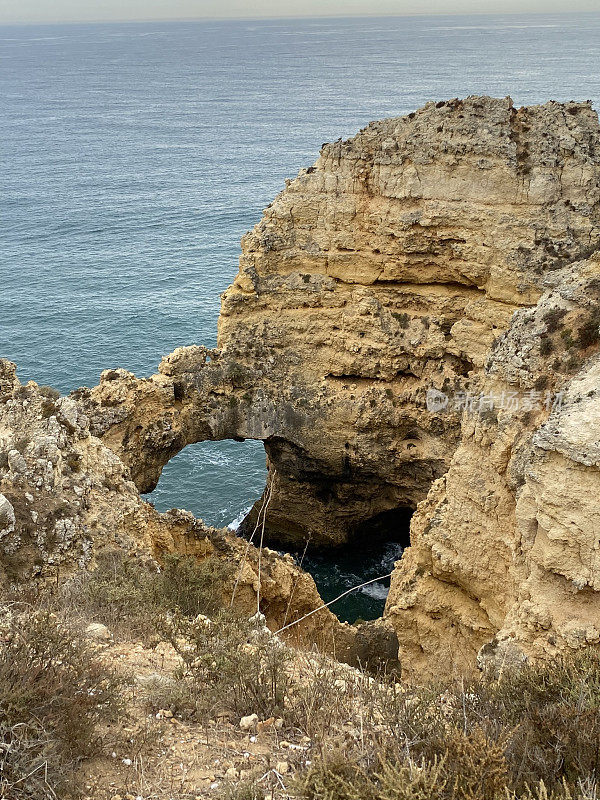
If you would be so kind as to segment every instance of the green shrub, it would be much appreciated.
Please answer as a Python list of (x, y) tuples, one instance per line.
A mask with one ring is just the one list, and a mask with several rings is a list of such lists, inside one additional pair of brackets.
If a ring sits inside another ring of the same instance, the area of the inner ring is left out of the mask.
[(384, 763), (379, 777), (380, 787), (378, 798), (382, 800), (444, 800), (448, 795), (448, 780), (444, 773), (444, 762), (438, 763), (417, 765), (412, 762), (405, 764), (394, 764)]
[(243, 386), (248, 377), (248, 370), (243, 365), (233, 359), (227, 365), (226, 372), (226, 376), (231, 382), (234, 387)]
[(443, 771), (447, 776), (447, 785), (452, 788), (450, 797), (462, 800), (475, 800), (500, 797), (506, 786), (508, 770), (504, 752), (504, 742), (500, 740), (496, 741), (487, 735), (480, 726), (476, 726), (469, 732), (455, 728), (445, 735), (445, 748), (443, 764)]
[[(420, 800), (592, 800), (600, 780), (600, 655), (597, 649), (589, 648), (544, 664), (528, 664), (519, 669), (505, 669), (500, 677), (487, 672), (470, 682), (422, 687), (406, 687), (396, 684), (366, 683), (360, 702), (361, 733), (359, 741), (345, 739), (337, 757), (331, 761), (322, 743), (319, 750), (326, 755), (313, 760), (312, 766), (301, 775), (297, 785), (297, 796), (306, 800), (327, 797), (338, 800), (410, 798)], [(322, 698), (323, 715), (336, 717), (336, 707), (328, 697)], [(336, 724), (346, 731), (345, 719), (338, 715)], [(337, 740), (329, 733), (329, 743)]]
[[(447, 800), (453, 796), (453, 790), (444, 771), (444, 762), (429, 764), (417, 764), (411, 761), (405, 763), (384, 761), (379, 768), (379, 772), (367, 771), (355, 761), (349, 760), (343, 752), (338, 752), (312, 765), (295, 783), (293, 788), (294, 796), (306, 800), (391, 800)], [(476, 799), (484, 800), (484, 795)]]
[(556, 332), (560, 326), (561, 322), (567, 313), (566, 309), (558, 308), (554, 308), (544, 314), (543, 319), (546, 324), (548, 333)]
[(167, 555), (165, 559), (157, 589), (158, 602), (169, 610), (176, 609), (186, 616), (194, 617), (200, 614), (213, 615), (223, 606), (222, 590), (224, 585), (232, 575), (233, 569), (231, 565), (215, 557), (210, 557), (202, 561), (187, 556)]
[(561, 337), (563, 341), (566, 348), (569, 349), (573, 348), (577, 344), (570, 329), (565, 328), (561, 332)]
[(577, 334), (580, 347), (585, 348), (597, 344), (600, 340), (600, 311), (594, 311), (589, 317), (578, 329)]
[(569, 373), (575, 373), (581, 365), (581, 359), (576, 356), (577, 355), (572, 354), (565, 360), (564, 365), (565, 370)]
[(245, 782), (236, 786), (226, 786), (219, 796), (223, 800), (266, 800), (266, 795), (263, 789), (254, 782)]
[(376, 788), (373, 780), (360, 766), (356, 761), (348, 759), (347, 755), (342, 751), (334, 751), (325, 758), (317, 760), (306, 772), (298, 777), (293, 788), (294, 796), (306, 800), (378, 800), (378, 796), (374, 793)]
[(40, 395), (44, 397), (55, 401), (59, 399), (61, 395), (59, 391), (52, 387), (47, 385), (43, 385), (38, 387), (38, 391)]
[(542, 779), (550, 789), (559, 787), (564, 780), (575, 786), (580, 779), (590, 776), (600, 782), (600, 656), (597, 650), (589, 648), (578, 652), (568, 658), (561, 658), (546, 664), (525, 666), (520, 671), (509, 671), (499, 680), (485, 679), (476, 690), (477, 708), (473, 707), (470, 713), (490, 729), (511, 731), (506, 746), (506, 755), (510, 784), (523, 791), (527, 785), (536, 785)]
[(405, 313), (396, 312), (392, 312), (392, 315), (402, 329), (408, 328), (411, 319), (409, 314)]
[(42, 398), (41, 407), (42, 417), (46, 419), (56, 413), (56, 402), (60, 397), (60, 392), (52, 387), (48, 386), (39, 386), (38, 391)]

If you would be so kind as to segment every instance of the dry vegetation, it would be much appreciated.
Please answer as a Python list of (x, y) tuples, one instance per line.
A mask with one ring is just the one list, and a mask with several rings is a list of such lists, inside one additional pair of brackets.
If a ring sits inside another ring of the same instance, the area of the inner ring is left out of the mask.
[[(295, 653), (265, 629), (260, 618), (248, 621), (218, 608), (220, 568), (210, 561), (198, 564), (188, 559), (171, 559), (161, 572), (109, 555), (94, 575), (78, 579), (57, 595), (27, 600), (10, 598), (3, 607), (0, 646), (0, 796), (17, 800), (88, 797), (99, 800), (112, 797), (243, 800), (479, 800), (595, 800), (600, 770), (600, 654), (591, 648), (552, 663), (482, 675), (471, 681), (448, 681), (437, 686), (407, 687), (391, 676), (364, 674), (314, 653)], [(90, 641), (82, 631), (89, 620), (109, 624), (115, 638), (102, 643)], [(125, 779), (118, 769), (136, 773)], [(195, 762), (186, 773), (183, 761)]]
[(73, 787), (74, 771), (80, 760), (93, 754), (97, 747), (96, 731), (99, 721), (116, 717), (121, 712), (125, 679), (99, 660), (88, 643), (65, 620), (46, 610), (31, 611), (14, 605), (3, 609), (2, 638), (0, 649), (0, 796), (17, 800), (61, 797)]

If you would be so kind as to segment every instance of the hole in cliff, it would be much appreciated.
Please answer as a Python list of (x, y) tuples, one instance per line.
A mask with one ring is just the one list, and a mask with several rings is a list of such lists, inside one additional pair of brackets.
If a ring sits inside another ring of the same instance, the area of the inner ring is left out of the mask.
[[(312, 575), (322, 598), (328, 603), (348, 589), (392, 572), (395, 562), (400, 559), (404, 550), (410, 543), (410, 521), (414, 510), (402, 507), (382, 512), (362, 522), (357, 528), (350, 543), (346, 546), (328, 551), (308, 552), (302, 560), (302, 554), (294, 553), (304, 569)], [(331, 609), (340, 620), (352, 623), (362, 620), (375, 619), (382, 616), (390, 584), (390, 578), (384, 578), (353, 592), (332, 605)]]
[(267, 475), (263, 442), (251, 440), (239, 441), (226, 440), (217, 442), (207, 441), (188, 446), (165, 465), (157, 488), (145, 498), (150, 500), (160, 512), (179, 507), (190, 511), (209, 525), (221, 527), (240, 521), (263, 491)]

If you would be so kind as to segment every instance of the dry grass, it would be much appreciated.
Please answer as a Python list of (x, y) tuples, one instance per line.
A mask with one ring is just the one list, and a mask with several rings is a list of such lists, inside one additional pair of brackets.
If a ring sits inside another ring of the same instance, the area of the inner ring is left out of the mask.
[[(178, 711), (193, 708), (193, 716), (204, 720), (223, 715), (237, 718), (256, 713), (262, 719), (282, 715), (287, 701), (289, 686), (288, 665), (291, 659), (290, 650), (264, 628), (260, 620), (255, 622), (246, 620), (227, 612), (220, 612), (213, 621), (203, 615), (191, 620), (175, 614), (165, 623), (163, 631), (181, 658), (182, 663), (174, 693), (180, 695), (188, 689), (183, 702), (179, 701)], [(170, 703), (170, 707), (177, 706), (177, 699)]]
[[(247, 775), (209, 795), (227, 800), (287, 800), (288, 796), (304, 800), (597, 800), (600, 777), (600, 650), (589, 648), (548, 663), (480, 675), (477, 679), (417, 687), (398, 683), (396, 676), (370, 676), (314, 653), (295, 653), (264, 628), (260, 618), (248, 621), (216, 607), (222, 578), (219, 565), (176, 558), (161, 572), (108, 556), (97, 573), (75, 583), (53, 603), (65, 613), (103, 622), (122, 635), (169, 641), (173, 646), (174, 680), (160, 680), (144, 694), (146, 713), (166, 708), (212, 736), (221, 724), (231, 736), (248, 737), (239, 728), (240, 717), (255, 713), (261, 721), (277, 718), (280, 728), (270, 727), (274, 740), (296, 742), (299, 749), (289, 751), (295, 776), (278, 777), (272, 763), (261, 777)], [(114, 713), (121, 690), (119, 680), (96, 660), (86, 643), (58, 616), (48, 611), (7, 614), (0, 640), (0, 777), (5, 797), (23, 800), (67, 797), (69, 769), (78, 761), (94, 751), (99, 719)]]
[(369, 747), (348, 741), (333, 761), (325, 755), (297, 782), (296, 795), (304, 800), (357, 800), (402, 798), (452, 800), (504, 800), (508, 798), (570, 800), (595, 800), (600, 782), (600, 658), (596, 650), (588, 649), (545, 665), (529, 666), (499, 676), (485, 675), (467, 685), (404, 689), (376, 683), (363, 709), (361, 742), (369, 741)]
[(19, 610), (14, 606), (2, 608), (2, 636), (0, 646), (0, 796), (17, 800), (42, 800), (59, 796), (70, 788), (70, 776), (78, 761), (93, 753), (97, 745), (96, 734), (98, 723), (119, 713), (124, 681), (98, 661), (83, 638), (64, 621), (47, 611)]
[(218, 559), (210, 557), (201, 562), (190, 557), (167, 556), (160, 573), (153, 563), (147, 564), (126, 557), (119, 551), (102, 554), (96, 571), (78, 577), (66, 585), (57, 601), (60, 606), (91, 620), (106, 624), (115, 635), (128, 639), (153, 640), (158, 636), (158, 629), (166, 613), (176, 612), (187, 618), (193, 618), (199, 614), (214, 615), (222, 605), (222, 586), (231, 577), (232, 567)]

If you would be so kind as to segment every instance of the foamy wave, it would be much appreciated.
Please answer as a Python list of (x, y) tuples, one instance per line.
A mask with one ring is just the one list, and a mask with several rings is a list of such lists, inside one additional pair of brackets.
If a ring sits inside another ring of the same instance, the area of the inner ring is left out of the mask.
[(374, 599), (381, 600), (385, 600), (387, 597), (390, 589), (383, 584), (378, 582), (369, 585), (361, 588), (361, 592)]
[(237, 531), (239, 527), (252, 508), (252, 505), (251, 505), (239, 514), (233, 521), (229, 523), (226, 527), (233, 531)]

